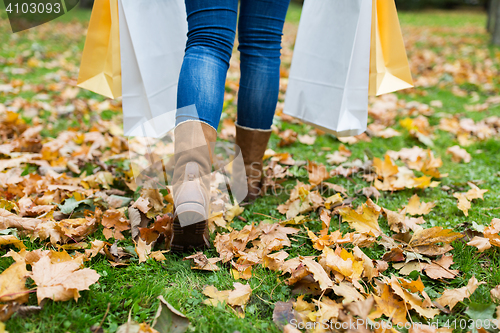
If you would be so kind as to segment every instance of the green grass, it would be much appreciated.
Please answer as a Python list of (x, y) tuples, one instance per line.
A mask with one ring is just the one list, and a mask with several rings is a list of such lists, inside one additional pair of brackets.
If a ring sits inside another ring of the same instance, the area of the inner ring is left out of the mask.
[[(231, 288), (234, 281), (226, 264), (219, 272), (202, 272), (190, 269), (190, 263), (182, 260), (183, 255), (167, 254), (167, 261), (161, 264), (151, 259), (139, 265), (137, 257), (132, 257), (129, 267), (113, 268), (102, 255), (94, 258), (85, 265), (94, 269), (101, 275), (98, 283), (81, 293), (79, 301), (57, 302), (47, 301), (40, 313), (23, 318), (15, 316), (6, 323), (8, 332), (90, 332), (90, 327), (101, 324), (106, 332), (116, 332), (118, 326), (126, 322), (130, 312), (132, 320), (150, 323), (158, 305), (157, 296), (161, 295), (190, 319), (192, 332), (279, 332), (271, 320), (274, 303), (292, 298), (292, 289), (284, 283), (285, 277), (257, 266), (249, 282), (253, 290), (244, 318), (240, 318), (227, 306), (212, 307), (201, 304), (205, 298), (201, 292), (204, 285), (213, 285), (220, 290)], [(396, 211), (416, 192), (424, 201), (434, 201), (438, 205), (425, 218), (425, 227), (443, 226), (463, 231), (463, 223), (475, 222), (487, 226), (493, 217), (499, 217), (500, 175), (496, 154), (500, 149), (500, 141), (493, 139), (475, 143), (465, 149), (473, 156), (470, 164), (453, 163), (445, 152), (447, 147), (457, 143), (450, 134), (437, 130), (434, 151), (444, 162), (441, 172), (450, 174), (442, 179), (440, 184), (466, 191), (468, 181), (482, 180), (480, 187), (489, 190), (484, 200), (475, 200), (467, 218), (457, 209), (455, 197), (439, 188), (420, 190), (406, 190), (394, 193), (382, 193), (377, 204)], [(50, 60), (69, 49), (67, 61), (78, 66), (80, 52), (83, 47), (84, 35), (57, 30), (69, 26), (83, 29), (88, 23), (90, 11), (77, 8), (48, 25), (52, 29), (32, 40), (37, 28), (11, 36), (5, 22), (0, 24), (0, 80), (17, 78), (34, 85), (47, 83), (45, 75), (55, 71), (47, 68), (29, 68), (28, 73), (21, 75), (10, 74), (9, 68), (27, 68), (27, 63), (41, 47), (42, 59)], [(467, 246), (460, 240), (454, 244), (454, 269), (460, 269), (461, 275), (446, 284), (421, 276), (431, 298), (436, 298), (444, 289), (464, 286), (472, 275), (488, 284), (479, 287), (470, 300), (481, 303), (490, 303), (489, 290), (500, 283), (500, 256), (497, 248), (491, 249), (478, 256), (475, 248)], [(441, 35), (465, 36), (465, 32), (456, 28), (471, 27), (476, 29), (485, 26), (485, 14), (478, 12), (453, 12), (425, 11), (416, 13), (400, 12), (401, 23), (404, 31), (424, 26), (430, 29), (451, 28), (437, 31)], [(421, 96), (412, 92), (400, 92), (399, 98), (427, 103), (433, 100), (442, 100), (444, 107), (435, 111), (457, 114), (478, 120), (485, 117), (484, 113), (464, 111), (463, 105), (472, 103), (469, 98), (457, 97), (447, 87), (416, 88), (428, 95)], [(320, 136), (314, 146), (307, 146), (297, 142), (286, 148), (278, 148), (279, 138), (273, 134), (269, 148), (292, 153), (296, 160), (312, 160), (326, 164), (326, 154), (319, 153), (321, 147), (339, 148), (340, 142), (331, 135)], [(382, 157), (387, 150), (397, 150), (415, 145), (424, 146), (406, 133), (401, 137), (387, 139), (373, 138), (371, 143), (361, 142), (350, 146), (354, 158), (364, 158), (367, 150), (375, 156)], [(283, 219), (276, 207), (287, 199), (287, 194), (260, 198), (252, 205), (247, 207), (241, 217), (257, 223), (268, 218), (260, 214)], [(44, 137), (53, 136), (69, 126), (90, 127), (94, 114), (72, 114), (51, 119), (50, 113), (42, 113), (38, 114), (53, 126), (43, 131)], [(288, 251), (291, 256), (318, 254), (302, 230)], [(369, 185), (358, 177), (354, 178), (356, 184), (339, 176), (329, 181), (345, 186), (353, 196), (356, 190)], [(467, 301), (458, 305), (453, 317), (443, 314), (435, 319), (466, 319)], [(288, 22), (297, 24), (300, 18), (300, 7), (292, 4), (287, 17)], [(305, 226), (316, 231), (320, 229), (321, 224), (316, 213), (312, 213)], [(311, 127), (284, 123), (282, 129), (291, 128), (300, 133), (307, 133)], [(383, 250), (379, 245), (365, 250), (372, 258), (383, 255)], [(81, 90), (77, 98), (103, 100), (101, 96)], [(479, 87), (469, 87), (478, 93), (480, 103), (491, 95)], [(30, 251), (46, 244), (23, 238)], [(96, 116), (119, 121), (115, 112), (107, 111)], [(9, 258), (0, 258), (0, 272), (13, 262)], [(31, 91), (23, 91), (17, 96), (30, 100), (36, 94)], [(487, 115), (500, 115), (500, 106), (489, 109)], [(120, 242), (120, 246), (133, 246), (129, 237)], [(208, 257), (218, 256), (214, 248), (205, 251)], [(0, 104), (10, 100), (12, 96), (0, 95)], [(440, 119), (435, 115), (429, 118), (432, 125), (436, 125)], [(384, 233), (389, 231), (385, 219), (380, 220)], [(237, 220), (232, 226), (240, 229), (246, 224)], [(357, 196), (354, 205), (361, 204), (366, 198)], [(36, 295), (31, 293), (29, 304), (36, 304)], [(91, 238), (104, 239), (101, 232), (96, 232)], [(308, 176), (298, 174), (297, 180), (306, 181)], [(397, 124), (393, 127), (405, 133), (402, 127)], [(479, 39), (487, 42), (487, 36), (482, 34)], [(7, 248), (1, 248), (0, 255), (6, 254)], [(332, 222), (331, 230), (335, 230), (339, 226)], [(498, 81), (494, 92), (499, 93)], [(287, 183), (295, 185), (295, 178)], [(19, 63), (9, 63), (18, 58)], [(47, 92), (53, 97), (58, 93)]]
[(415, 13), (410, 11), (400, 11), (398, 15), (402, 26), (415, 26), (456, 28), (457, 27), (463, 28), (464, 27), (486, 27), (486, 16), (483, 11), (475, 9), (465, 9), (463, 10), (450, 11), (440, 10), (426, 10)]

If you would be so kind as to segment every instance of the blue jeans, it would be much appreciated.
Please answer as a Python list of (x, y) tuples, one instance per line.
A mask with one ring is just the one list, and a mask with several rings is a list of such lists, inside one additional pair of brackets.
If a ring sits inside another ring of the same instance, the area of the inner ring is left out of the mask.
[[(223, 106), (226, 76), (235, 38), (238, 12), (238, 0), (185, 0), (188, 24), (188, 37), (184, 59), (180, 74), (178, 89), (176, 123), (191, 119), (198, 119), (217, 129)], [(241, 75), (238, 94), (237, 121), (238, 125), (256, 129), (270, 130), (278, 98), (280, 70), (281, 40), (284, 22), (290, 0), (241, 0), (238, 30)]]

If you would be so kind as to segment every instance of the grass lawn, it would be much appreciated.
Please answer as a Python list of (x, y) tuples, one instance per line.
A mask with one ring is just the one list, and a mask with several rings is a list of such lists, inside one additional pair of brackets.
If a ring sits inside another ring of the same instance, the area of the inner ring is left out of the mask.
[[(455, 116), (459, 119), (470, 118), (477, 122), (490, 116), (500, 116), (500, 103), (489, 103), (487, 109), (475, 111), (470, 106), (480, 105), (500, 93), (499, 75), (500, 50), (486, 46), (489, 38), (484, 29), (486, 18), (485, 13), (473, 11), (400, 12), (400, 19), (417, 87), (394, 94), (400, 106), (397, 114), (390, 126), (402, 135), (388, 138), (371, 136), (371, 142), (360, 141), (352, 144), (344, 144), (352, 153), (348, 160), (382, 158), (387, 151), (417, 146), (431, 149), (442, 161), (440, 185), (433, 188), (383, 191), (376, 202), (379, 206), (395, 211), (403, 207), (416, 192), (424, 202), (433, 201), (437, 206), (424, 216), (424, 228), (440, 226), (464, 233), (474, 222), (481, 226), (489, 226), (493, 218), (500, 218), (500, 169), (496, 155), (500, 149), (500, 138), (495, 135), (482, 139), (470, 137), (467, 145), (461, 145), (472, 157), (470, 163), (454, 162), (446, 150), (459, 143), (457, 136), (438, 128), (442, 119)], [(210, 306), (204, 304), (203, 286), (212, 285), (221, 290), (231, 289), (235, 280), (231, 274), (230, 264), (218, 264), (222, 269), (214, 273), (192, 270), (190, 262), (182, 259), (189, 254), (166, 254), (167, 261), (160, 262), (150, 259), (143, 263), (134, 255), (126, 267), (113, 267), (105, 256), (99, 255), (84, 264), (101, 276), (79, 299), (61, 302), (47, 301), (40, 312), (24, 317), (15, 315), (5, 323), (8, 332), (90, 332), (92, 327), (100, 325), (105, 332), (115, 332), (129, 317), (136, 322), (151, 322), (160, 302), (156, 298), (160, 295), (189, 318), (191, 332), (280, 332), (272, 318), (275, 303), (288, 301), (297, 296), (292, 293), (293, 287), (286, 284), (287, 276), (256, 265), (248, 282), (252, 289), (252, 295), (245, 310), (245, 318), (240, 318), (228, 305)], [(11, 35), (4, 13), (0, 22), (0, 84), (17, 82), (25, 88), (14, 94), (0, 90), (0, 103), (12, 108), (17, 100), (21, 117), (28, 125), (43, 124), (41, 135), (45, 142), (70, 127), (83, 133), (102, 120), (121, 125), (120, 102), (112, 102), (107, 109), (86, 108), (79, 112), (57, 112), (43, 104), (61, 94), (67, 86), (75, 84), (90, 11), (76, 9), (57, 20), (28, 31)], [(453, 280), (434, 280), (423, 274), (421, 278), (431, 299), (438, 298), (445, 289), (464, 287), (472, 276), (483, 282), (470, 298), (458, 303), (451, 314), (439, 313), (433, 321), (470, 319), (466, 311), (472, 303), (491, 304), (490, 290), (500, 284), (500, 255), (497, 246), (478, 254), (477, 249), (460, 240), (453, 243), (453, 269), (460, 272)], [(297, 162), (310, 160), (327, 165), (328, 171), (337, 167), (328, 163), (327, 153), (335, 152), (343, 143), (331, 135), (318, 135), (313, 146), (296, 142), (284, 147), (279, 147), (280, 137), (274, 132), (269, 147), (277, 152), (289, 152)], [(276, 208), (288, 199), (288, 194), (268, 194), (244, 209), (240, 219), (235, 219), (231, 227), (241, 230), (247, 223), (286, 218)], [(321, 254), (313, 246), (304, 227), (319, 233), (321, 223), (318, 213), (313, 211), (285, 250), (293, 257)], [(430, 106), (433, 111), (423, 115), (428, 121), (432, 146), (417, 139), (400, 120), (422, 116), (418, 109), (420, 105)], [(283, 66), (285, 73), (290, 65), (293, 42), (300, 16), (300, 8), (291, 6), (285, 28)], [(344, 186), (356, 207), (364, 203), (367, 197), (355, 191), (372, 184), (359, 176), (348, 177), (336, 176), (327, 181)], [(466, 192), (469, 188), (468, 182), (473, 182), (482, 189), (487, 189), (483, 200), (474, 200), (467, 216), (458, 208), (453, 192)], [(311, 134), (312, 126), (288, 122), (276, 116), (275, 125), (282, 131), (290, 129), (299, 134)], [(299, 168), (293, 168), (285, 183), (295, 187), (297, 181), (308, 183), (308, 174)], [(75, 97), (91, 105), (102, 103), (104, 98), (81, 88)], [(28, 250), (57, 248), (47, 241), (31, 240), (25, 236), (20, 236)], [(234, 95), (237, 81), (237, 67), (232, 66), (226, 89), (228, 95)], [(362, 249), (373, 259), (380, 259), (385, 252), (381, 244)], [(223, 119), (234, 117), (236, 102), (230, 97), (226, 99)], [(84, 241), (105, 240), (101, 226)], [(0, 272), (15, 262), (12, 258), (0, 257)], [(133, 240), (128, 236), (118, 242), (120, 246), (133, 248)], [(383, 233), (392, 234), (384, 217), (379, 220)], [(218, 256), (216, 248), (203, 251), (209, 258)], [(30, 293), (28, 305), (37, 305), (36, 293)], [(36, 174), (36, 166), (26, 166), (26, 174)], [(399, 274), (390, 264), (384, 275)], [(333, 217), (330, 232), (340, 228)], [(11, 247), (1, 246), (0, 255), (6, 254)], [(89, 163), (85, 168), (91, 172), (98, 165)], [(343, 232), (349, 230), (346, 222), (339, 226)], [(371, 99), (371, 105), (382, 100), (383, 96)], [(409, 102), (419, 102), (415, 108), (407, 107)], [(21, 196), (12, 195), (8, 200), (17, 201)], [(40, 99), (40, 94), (49, 94), (49, 99)], [(421, 319), (413, 314), (413, 320), (418, 323)], [(126, 191), (126, 196), (134, 196), (133, 191)], [(124, 166), (116, 162), (116, 171)]]

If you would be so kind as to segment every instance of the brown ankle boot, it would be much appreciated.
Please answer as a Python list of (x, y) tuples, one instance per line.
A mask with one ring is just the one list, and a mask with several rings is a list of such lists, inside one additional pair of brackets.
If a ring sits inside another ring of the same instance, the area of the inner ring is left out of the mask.
[[(243, 127), (236, 124), (236, 137), (235, 144), (240, 148), (242, 155), (247, 179), (248, 193), (244, 201), (254, 201), (261, 193), (261, 183), (263, 167), (263, 158), (271, 134), (271, 130), (252, 129), (247, 127)], [(244, 170), (233, 170), (235, 173), (241, 172)]]
[(217, 134), (215, 129), (207, 124), (199, 121), (186, 121), (176, 126), (174, 131), (175, 145), (175, 163), (172, 182), (174, 205), (174, 235), (171, 247), (172, 251), (184, 251), (209, 245), (207, 223), (210, 198), (210, 176), (212, 169), (212, 157)]

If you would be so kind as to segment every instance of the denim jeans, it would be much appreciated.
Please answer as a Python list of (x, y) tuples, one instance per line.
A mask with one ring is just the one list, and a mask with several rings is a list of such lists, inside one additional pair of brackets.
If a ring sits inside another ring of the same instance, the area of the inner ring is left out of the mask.
[[(176, 123), (191, 119), (198, 119), (217, 129), (223, 106), (226, 77), (235, 37), (238, 12), (238, 0), (186, 0), (188, 27), (188, 36), (184, 59), (180, 74), (178, 88)], [(238, 96), (237, 117), (238, 125), (256, 129), (270, 130), (278, 98), (280, 70), (281, 40), (284, 22), (290, 0), (241, 0), (238, 24), (238, 33), (241, 73)]]

